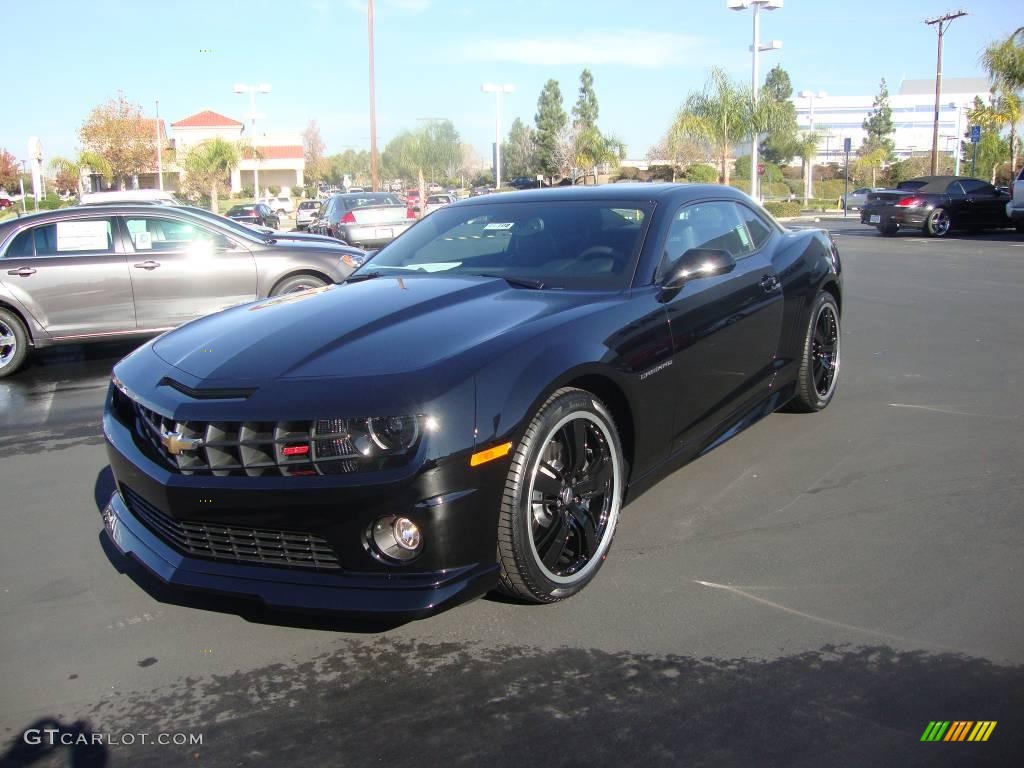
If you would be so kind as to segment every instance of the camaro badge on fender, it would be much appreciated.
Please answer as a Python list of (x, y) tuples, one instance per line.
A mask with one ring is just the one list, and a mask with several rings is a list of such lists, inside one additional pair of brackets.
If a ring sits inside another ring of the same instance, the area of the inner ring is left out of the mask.
[(203, 445), (203, 440), (198, 438), (184, 438), (180, 432), (164, 432), (162, 431), (160, 435), (160, 441), (170, 454), (175, 455), (179, 455), (186, 451), (195, 450)]

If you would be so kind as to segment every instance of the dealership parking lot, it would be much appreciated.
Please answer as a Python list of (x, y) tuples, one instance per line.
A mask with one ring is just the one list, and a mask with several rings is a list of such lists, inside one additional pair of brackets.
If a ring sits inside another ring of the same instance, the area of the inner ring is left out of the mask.
[[(130, 345), (47, 350), (25, 372), (0, 382), (0, 612), (0, 765), (69, 765), (72, 751), (111, 766), (202, 764), (472, 765), (699, 764), (822, 765), (1007, 764), (1024, 752), (1020, 715), (1024, 710), (1024, 428), (1024, 238), (1014, 233), (929, 240), (912, 233), (885, 238), (851, 220), (826, 222), (837, 238), (845, 272), (843, 361), (838, 396), (820, 415), (776, 414), (662, 482), (625, 510), (608, 562), (589, 589), (564, 603), (536, 608), (488, 597), (425, 620), (394, 626), (269, 614), (247, 605), (167, 593), (103, 547), (99, 509), (112, 490), (98, 418), (111, 366)], [(997, 720), (986, 744), (921, 744), (924, 727), (934, 720)], [(25, 728), (104, 734), (116, 743), (50, 749), (23, 741)], [(202, 734), (202, 745), (143, 745), (141, 734)]]

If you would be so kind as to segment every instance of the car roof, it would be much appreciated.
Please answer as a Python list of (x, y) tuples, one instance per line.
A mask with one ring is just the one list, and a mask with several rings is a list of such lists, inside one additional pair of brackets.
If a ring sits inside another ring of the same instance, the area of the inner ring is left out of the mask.
[(601, 200), (628, 201), (660, 201), (678, 197), (686, 200), (716, 197), (740, 200), (749, 200), (748, 196), (734, 187), (716, 184), (662, 183), (633, 182), (592, 186), (571, 186), (503, 192), (493, 192), (484, 199), (475, 198), (458, 201), (457, 205), (491, 205), (496, 199), (520, 202), (546, 201)]

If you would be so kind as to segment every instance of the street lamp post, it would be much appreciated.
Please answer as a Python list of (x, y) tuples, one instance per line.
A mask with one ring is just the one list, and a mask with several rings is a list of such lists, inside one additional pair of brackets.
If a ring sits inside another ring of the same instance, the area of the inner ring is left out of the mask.
[(503, 93), (511, 93), (515, 91), (515, 86), (511, 84), (506, 84), (500, 85), (492, 83), (486, 83), (481, 86), (481, 92), (491, 93), (495, 93), (496, 99), (495, 146), (495, 189), (500, 192), (501, 182), (501, 97)]
[(156, 135), (157, 159), (158, 163), (158, 185), (160, 190), (164, 191), (164, 185), (162, 171), (161, 137), (159, 111), (159, 98), (156, 101), (156, 125), (155, 129)]
[(937, 173), (939, 125), (939, 119), (941, 96), (942, 62), (942, 53), (944, 33), (953, 20), (967, 15), (966, 11), (960, 10), (955, 12), (947, 13), (941, 16), (925, 20), (925, 24), (936, 27), (938, 40), (937, 45), (937, 58), (935, 88), (935, 102), (931, 156), (931, 173), (934, 177)]
[[(772, 40), (763, 47), (760, 43), (760, 26), (759, 13), (762, 8), (769, 11), (783, 7), (784, 0), (728, 0), (727, 5), (729, 9), (739, 11), (752, 7), (753, 13), (753, 40), (750, 49), (752, 53), (752, 92), (754, 103), (757, 101), (759, 89), (759, 74), (758, 69), (760, 52), (780, 49), (783, 43), (778, 40)], [(759, 199), (758, 153), (758, 135), (752, 131), (751, 140), (751, 197)]]
[[(251, 122), (253, 148), (255, 149), (255, 143), (256, 139), (255, 130), (255, 122), (257, 117), (263, 117), (266, 115), (257, 115), (255, 99), (257, 93), (269, 93), (272, 89), (271, 85), (266, 83), (249, 85), (239, 83), (234, 85), (233, 89), (235, 93), (248, 93), (250, 97), (250, 111), (247, 116)], [(254, 165), (254, 195), (257, 200), (261, 197), (259, 188), (258, 175), (258, 167), (259, 161), (258, 154), (254, 153), (253, 157)]]

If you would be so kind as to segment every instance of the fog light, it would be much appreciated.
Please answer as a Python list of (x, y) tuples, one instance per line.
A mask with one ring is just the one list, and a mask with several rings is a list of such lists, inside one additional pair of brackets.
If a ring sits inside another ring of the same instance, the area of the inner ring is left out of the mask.
[(393, 522), (393, 528), (395, 539), (398, 545), (404, 549), (411, 551), (417, 551), (421, 544), (421, 535), (419, 529), (409, 518), (399, 517)]
[(389, 516), (378, 518), (367, 531), (367, 535), (365, 540), (367, 549), (374, 557), (385, 562), (408, 562), (418, 556), (423, 547), (423, 536), (418, 526), (410, 518), (402, 517)]

